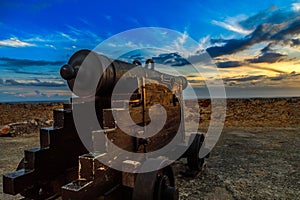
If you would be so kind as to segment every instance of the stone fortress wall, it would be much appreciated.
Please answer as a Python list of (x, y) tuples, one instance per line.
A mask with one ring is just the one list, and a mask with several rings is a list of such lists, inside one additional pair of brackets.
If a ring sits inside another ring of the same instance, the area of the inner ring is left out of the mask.
[[(227, 99), (225, 127), (300, 127), (300, 98), (269, 98)], [(53, 109), (63, 108), (63, 103), (0, 103), (0, 134), (4, 135), (9, 134), (13, 135), (33, 133), (38, 131), (40, 127), (51, 126), (53, 122)], [(199, 128), (204, 128), (209, 125), (211, 118), (211, 99), (199, 99), (200, 117), (200, 121)], [(186, 101), (185, 115), (193, 121), (193, 117), (190, 113), (194, 108), (190, 106), (188, 101)]]

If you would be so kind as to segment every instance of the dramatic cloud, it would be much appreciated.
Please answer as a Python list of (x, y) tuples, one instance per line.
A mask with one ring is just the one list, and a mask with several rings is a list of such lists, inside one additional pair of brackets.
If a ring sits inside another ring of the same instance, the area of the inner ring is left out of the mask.
[(245, 19), (246, 17), (242, 15), (240, 15), (236, 17), (229, 17), (224, 20), (226, 21), (220, 21), (212, 20), (212, 24), (222, 27), (230, 31), (232, 31), (243, 35), (247, 35), (251, 33), (254, 30), (249, 30), (240, 25), (239, 22)]
[(268, 37), (267, 26), (263, 25), (259, 25), (256, 29), (252, 34), (242, 39), (219, 40), (214, 40), (211, 42), (221, 41), (226, 43), (225, 45), (221, 46), (217, 46), (211, 47), (205, 50), (213, 57), (216, 57), (228, 54), (232, 54), (246, 49), (250, 46), (268, 39)]
[(216, 64), (218, 68), (233, 68), (243, 66), (241, 65), (243, 64), (238, 61), (227, 61), (225, 62), (217, 62)]
[(186, 59), (182, 57), (177, 53), (166, 53), (164, 54), (160, 54), (160, 55), (156, 57), (152, 57), (153, 60), (157, 63), (168, 65), (175, 66), (183, 66), (189, 64), (190, 64)]
[(292, 39), (291, 42), (291, 46), (296, 46), (300, 45), (300, 39)]
[(251, 16), (243, 21), (240, 22), (240, 24), (244, 27), (249, 29), (253, 29), (262, 24), (271, 24), (275, 25), (276, 24), (278, 25), (293, 21), (299, 17), (299, 13), (290, 11), (286, 9), (265, 9), (252, 16)]
[(290, 73), (290, 76), (300, 76), (300, 73), (295, 73), (297, 72), (293, 71)]
[(270, 80), (275, 81), (280, 81), (288, 77), (290, 75), (286, 74), (279, 74), (279, 75), (275, 77), (271, 77)]
[[(247, 49), (251, 46), (264, 42), (268, 43), (269, 45), (265, 51), (278, 44), (283, 46), (284, 45), (296, 46), (300, 44), (299, 38), (297, 38), (300, 33), (300, 20), (298, 15), (294, 12), (290, 12), (276, 11), (272, 12), (268, 10), (268, 12), (266, 11), (261, 12), (247, 19), (240, 23), (243, 27), (252, 28), (256, 28), (252, 33), (241, 39), (231, 39), (227, 40), (223, 39), (211, 39), (211, 44), (221, 43), (225, 44), (221, 46), (213, 46), (206, 49), (209, 54), (213, 57), (217, 57), (219, 56), (233, 54)], [(268, 54), (263, 57), (269, 56), (273, 58), (278, 55), (273, 54)], [(271, 61), (275, 61), (271, 59)], [(257, 23), (260, 22), (260, 24)], [(260, 60), (257, 61), (260, 62)]]
[(261, 63), (265, 62), (268, 63), (272, 63), (279, 62), (283, 60), (288, 56), (286, 55), (285, 55), (278, 53), (267, 53), (269, 52), (265, 53), (256, 58), (252, 59), (247, 59), (248, 62), (253, 63)]
[(265, 54), (263, 53), (273, 52), (272, 46), (275, 46), (271, 43), (269, 44), (265, 47), (262, 49), (261, 48), (261, 53), (262, 53)]
[(281, 30), (275, 34), (271, 36), (271, 39), (276, 40), (278, 40), (287, 39), (283, 37), (287, 35), (292, 35), (299, 34), (300, 32), (300, 19), (297, 19), (286, 27), (285, 27)]
[(280, 86), (283, 82), (287, 85), (294, 86), (298, 86), (298, 85), (300, 81), (299, 76), (300, 78), (300, 74), (293, 71), (294, 72), (288, 73), (281, 73), (275, 76), (259, 75), (251, 75), (237, 76), (225, 78), (223, 80), (225, 85), (228, 86), (250, 87), (265, 86), (266, 84), (270, 86)]
[(0, 48), (1, 46), (4, 47), (27, 47), (36, 46), (35, 44), (22, 41), (15, 37), (10, 38), (5, 40), (0, 40)]
[(204, 81), (200, 80), (195, 80), (191, 79), (193, 80), (188, 80), (189, 83), (195, 83), (200, 84), (201, 82), (204, 86), (205, 85)]
[(226, 82), (234, 81), (237, 82), (241, 82), (254, 81), (262, 79), (266, 77), (265, 75), (256, 75), (254, 76), (248, 76), (238, 77), (224, 78), (223, 81)]
[(300, 75), (300, 74), (295, 72), (294, 70), (293, 72), (289, 73), (282, 73), (274, 77), (272, 77), (268, 78), (272, 81), (282, 81), (284, 79), (292, 79), (296, 78), (297, 79)]
[(0, 58), (0, 65), (3, 66), (12, 66), (16, 67), (21, 66), (19, 67), (34, 66), (40, 66), (53, 65), (57, 65), (59, 66), (65, 63), (65, 61), (54, 61), (36, 60), (21, 59), (7, 58)]
[(264, 70), (278, 73), (286, 73), (286, 72), (279, 69), (267, 67), (260, 66), (254, 65), (250, 63), (244, 63), (244, 65), (251, 68), (260, 70)]

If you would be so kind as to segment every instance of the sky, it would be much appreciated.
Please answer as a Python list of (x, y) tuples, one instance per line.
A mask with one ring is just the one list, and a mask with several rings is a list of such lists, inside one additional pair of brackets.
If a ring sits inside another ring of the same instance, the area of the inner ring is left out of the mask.
[[(51, 1), (37, 0), (20, 1), (12, 0), (0, 0), (0, 102), (39, 101), (51, 101), (68, 100), (71, 95), (65, 82), (60, 78), (59, 71), (60, 67), (67, 62), (71, 55), (81, 49), (93, 49), (100, 43), (117, 34), (127, 30), (144, 27), (161, 27), (181, 32), (180, 38), (167, 38), (164, 44), (185, 44), (187, 36), (198, 42), (198, 50), (188, 52), (188, 58), (197, 55), (204, 51), (208, 53), (221, 74), (228, 98), (235, 97), (275, 97), (300, 96), (300, 1), (288, 1), (278, 0), (272, 1), (242, 0), (223, 1), (219, 0), (193, 1), (156, 1), (103, 1), (55, 0)], [(203, 83), (203, 77), (192, 75), (187, 77), (199, 97), (206, 99), (209, 95)], [(167, 62), (162, 58), (162, 63), (188, 71), (189, 66), (178, 62), (175, 52), (170, 52), (174, 62)], [(110, 44), (110, 48), (115, 51), (121, 48), (137, 45), (132, 41), (119, 41)], [(163, 55), (154, 55), (150, 56), (159, 57)], [(140, 53), (136, 56), (144, 57)], [(163, 37), (159, 33), (157, 37)]]

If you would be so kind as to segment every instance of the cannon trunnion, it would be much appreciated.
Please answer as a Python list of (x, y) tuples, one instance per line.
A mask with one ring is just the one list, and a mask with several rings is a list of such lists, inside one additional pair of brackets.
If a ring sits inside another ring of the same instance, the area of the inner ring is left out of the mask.
[[(139, 153), (145, 153), (154, 152), (162, 148), (175, 138), (178, 144), (178, 148), (183, 148), (187, 149), (182, 157), (187, 157), (188, 165), (191, 171), (200, 171), (205, 158), (199, 158), (199, 151), (204, 139), (204, 135), (196, 134), (190, 142), (185, 141), (186, 136), (183, 120), (182, 90), (188, 85), (186, 79), (158, 72), (154, 68), (153, 60), (146, 61), (146, 67), (142, 67), (140, 62), (136, 61), (132, 64), (126, 62), (110, 59), (102, 55), (86, 50), (82, 50), (75, 53), (70, 59), (68, 63), (61, 68), (61, 75), (67, 82), (70, 89), (77, 97), (71, 99), (71, 103), (65, 104), (63, 109), (54, 110), (54, 122), (53, 127), (40, 129), (40, 147), (25, 150), (25, 154), (16, 171), (3, 175), (3, 192), (14, 195), (19, 194), (29, 199), (54, 199), (60, 196), (64, 199), (124, 199), (143, 200), (179, 199), (178, 191), (175, 186), (175, 180), (172, 168), (168, 163), (170, 158), (148, 158), (146, 155), (134, 160), (127, 157), (122, 160), (121, 164), (122, 171), (110, 167), (104, 163), (100, 162), (101, 158), (105, 157), (109, 154), (115, 153), (116, 157), (121, 157), (120, 152), (112, 152), (109, 142), (128, 152)], [(84, 137), (86, 141), (82, 141), (74, 121), (74, 109), (84, 109), (91, 104), (95, 108), (97, 120), (101, 128), (98, 129), (86, 123), (87, 130)], [(154, 135), (144, 138), (140, 136), (146, 133), (149, 124), (154, 123), (152, 119), (161, 115), (161, 110), (152, 109), (157, 104), (164, 108), (166, 116), (165, 122), (161, 129)], [(128, 91), (114, 90), (120, 83), (124, 89), (128, 84), (135, 89), (128, 95)], [(90, 90), (90, 81), (99, 71), (101, 75), (95, 83), (97, 88)], [(150, 165), (159, 170), (143, 173), (137, 173)], [(134, 126), (126, 120), (129, 116), (133, 120)], [(82, 73), (84, 78), (79, 78)], [(129, 129), (131, 134), (127, 134)]]

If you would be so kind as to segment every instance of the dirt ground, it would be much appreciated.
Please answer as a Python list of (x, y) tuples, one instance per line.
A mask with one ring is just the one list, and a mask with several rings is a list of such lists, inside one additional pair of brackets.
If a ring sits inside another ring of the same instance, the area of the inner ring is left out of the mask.
[[(200, 199), (214, 200), (231, 199), (299, 199), (300, 193), (300, 128), (226, 128), (223, 132), (210, 157), (206, 162), (207, 167), (205, 171), (194, 178), (190, 178), (180, 175), (176, 177), (177, 185), (180, 191), (180, 199), (189, 199), (193, 200)], [(12, 137), (0, 137), (0, 172), (1, 174), (13, 171), (23, 156), (24, 149), (39, 145), (39, 139), (37, 134)], [(2, 178), (1, 176), (0, 189), (0, 199), (20, 199), (20, 196), (10, 196), (2, 193)], [(184, 160), (175, 164), (178, 165), (184, 165)]]
[(196, 179), (186, 178), (178, 178), (178, 186), (181, 192), (181, 199), (189, 199), (193, 200), (200, 199), (286, 199), (299, 199), (300, 195), (300, 128), (226, 128), (222, 134), (209, 159), (207, 159), (207, 170), (205, 174), (199, 175)]
[[(36, 147), (39, 146), (39, 137), (37, 133), (35, 134), (31, 134), (14, 137), (0, 137), (0, 149), (1, 147), (0, 156), (0, 171), (1, 175), (12, 171), (16, 170), (18, 164), (23, 157), (24, 155), (24, 150), (32, 147)], [(2, 176), (1, 176), (0, 185), (0, 199), (6, 200), (7, 199), (9, 200), (22, 199), (21, 196), (14, 196), (3, 194), (2, 180)]]

